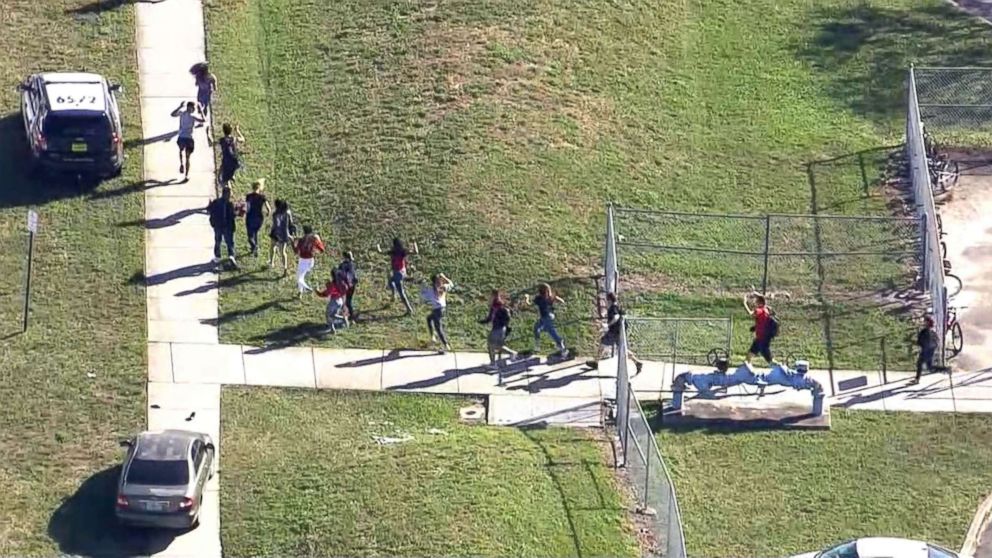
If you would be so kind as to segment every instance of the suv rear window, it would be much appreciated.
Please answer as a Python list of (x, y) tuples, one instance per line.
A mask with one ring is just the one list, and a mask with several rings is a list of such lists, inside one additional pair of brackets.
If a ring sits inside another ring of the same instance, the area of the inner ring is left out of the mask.
[(44, 132), (47, 136), (68, 137), (109, 137), (111, 133), (109, 121), (105, 116), (83, 116), (51, 115), (45, 120)]
[(126, 484), (166, 486), (179, 486), (188, 484), (189, 480), (188, 463), (184, 460), (152, 460), (134, 459), (129, 467), (125, 481)]

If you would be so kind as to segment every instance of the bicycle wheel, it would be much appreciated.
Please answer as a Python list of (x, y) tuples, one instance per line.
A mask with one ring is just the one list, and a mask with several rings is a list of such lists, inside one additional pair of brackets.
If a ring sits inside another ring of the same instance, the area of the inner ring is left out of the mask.
[(940, 243), (941, 251), (941, 255), (942, 259), (946, 260), (947, 258), (947, 247), (946, 242), (942, 241)]
[(726, 351), (718, 348), (712, 348), (707, 354), (707, 363), (711, 366), (715, 366), (717, 360), (721, 358), (726, 359), (730, 358)]
[(938, 233), (942, 235), (943, 232), (942, 227), (942, 219), (940, 214), (936, 212), (935, 216)]
[(958, 276), (945, 272), (944, 279), (948, 299), (952, 298), (959, 294), (963, 288), (962, 280)]
[(955, 321), (950, 329), (951, 339), (950, 338), (951, 356), (956, 356), (963, 350), (963, 333), (959, 322)]

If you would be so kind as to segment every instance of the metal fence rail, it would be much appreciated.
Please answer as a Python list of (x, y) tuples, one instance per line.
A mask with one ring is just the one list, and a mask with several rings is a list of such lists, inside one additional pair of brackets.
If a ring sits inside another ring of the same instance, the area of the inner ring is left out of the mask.
[(910, 78), (913, 84), (910, 88), (916, 101), (921, 121), (945, 128), (956, 128), (971, 132), (981, 128), (992, 129), (992, 68), (961, 67), (955, 68), (920, 67), (910, 69)]
[(628, 349), (637, 358), (683, 364), (707, 364), (706, 357), (711, 349), (721, 349), (729, 354), (733, 335), (733, 322), (731, 318), (631, 317), (626, 320)]
[(936, 354), (937, 364), (944, 366), (945, 327), (947, 316), (947, 294), (944, 282), (943, 258), (940, 246), (940, 232), (937, 226), (937, 212), (932, 188), (917, 90), (915, 71), (911, 66), (909, 71), (908, 86), (906, 128), (906, 147), (910, 168), (913, 196), (920, 220), (924, 251), (923, 282), (931, 300), (932, 308), (940, 350)]

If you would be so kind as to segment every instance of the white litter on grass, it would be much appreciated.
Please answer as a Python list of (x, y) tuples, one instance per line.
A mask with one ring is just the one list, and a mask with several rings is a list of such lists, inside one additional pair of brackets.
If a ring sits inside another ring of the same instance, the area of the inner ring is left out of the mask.
[(88, 373), (86, 374), (87, 378), (93, 379), (96, 378), (96, 374), (94, 373)]
[(373, 440), (380, 445), (392, 445), (409, 442), (415, 439), (409, 435), (405, 435), (400, 437), (378, 436), (373, 436)]
[(390, 426), (394, 424), (390, 421), (387, 421), (377, 422), (373, 420), (369, 420), (367, 424), (371, 426), (380, 425)]
[(429, 428), (427, 431), (428, 434), (439, 435), (446, 435), (449, 433), (445, 431), (437, 428)]

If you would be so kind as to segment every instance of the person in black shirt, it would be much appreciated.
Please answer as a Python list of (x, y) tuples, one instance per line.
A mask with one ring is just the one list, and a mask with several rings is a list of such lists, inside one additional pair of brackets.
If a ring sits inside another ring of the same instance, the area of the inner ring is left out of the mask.
[(223, 136), (218, 142), (220, 147), (221, 155), (221, 163), (220, 168), (219, 181), (221, 188), (228, 187), (230, 182), (234, 181), (236, 171), (241, 167), (239, 152), (239, 144), (245, 142), (245, 138), (242, 134), (239, 126), (232, 129), (232, 127), (228, 122), (222, 125)]
[(534, 339), (534, 353), (539, 352), (540, 344), (540, 337), (542, 332), (547, 332), (556, 345), (559, 355), (564, 358), (568, 358), (568, 351), (565, 346), (564, 340), (558, 332), (555, 323), (554, 304), (559, 303), (564, 305), (565, 301), (556, 295), (548, 284), (541, 284), (538, 289), (538, 294), (532, 301), (525, 295), (524, 304), (532, 304), (538, 308), (539, 316), (533, 327)]
[(214, 263), (221, 263), (221, 239), (225, 241), (230, 262), (235, 268), (239, 267), (235, 258), (234, 235), (236, 224), (236, 218), (234, 205), (231, 200), (231, 192), (230, 188), (223, 188), (221, 198), (216, 198), (208, 204), (207, 209), (210, 224), (214, 232)]
[(933, 362), (938, 343), (937, 335), (934, 329), (934, 322), (933, 318), (929, 316), (925, 318), (924, 328), (918, 332), (915, 343), (920, 349), (916, 364), (916, 375), (912, 383), (919, 383), (922, 374), (922, 370), (925, 365), (930, 372), (936, 371)]
[(257, 180), (253, 185), (252, 192), (247, 195), (245, 199), (246, 210), (245, 215), (245, 223), (250, 252), (252, 256), (258, 256), (258, 234), (263, 224), (266, 215), (271, 213), (271, 208), (265, 195), (262, 193), (265, 187), (265, 178)]
[[(601, 338), (598, 358), (600, 360), (614, 356), (620, 341), (622, 328), (625, 328), (625, 311), (620, 307), (615, 293), (607, 293), (606, 298), (608, 306), (606, 316), (606, 330)], [(633, 353), (628, 345), (626, 356), (635, 364), (635, 376), (641, 372), (643, 364)], [(598, 361), (587, 361), (586, 365), (597, 370)]]
[(358, 278), (357, 275), (357, 269), (352, 251), (344, 251), (344, 258), (338, 266), (338, 270), (341, 272), (346, 288), (345, 306), (347, 309), (350, 319), (354, 320), (357, 315), (353, 306), (353, 298), (355, 291)]
[(487, 347), (491, 366), (496, 366), (498, 361), (502, 359), (503, 353), (514, 356), (518, 353), (506, 347), (505, 343), (510, 331), (511, 312), (503, 295), (498, 289), (493, 289), (489, 310), (487, 317), (478, 323), (482, 324), (491, 323), (491, 329), (487, 339)]

